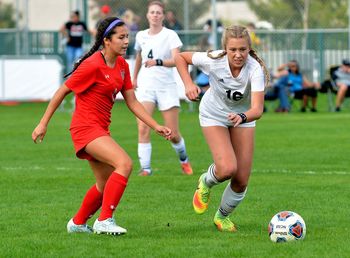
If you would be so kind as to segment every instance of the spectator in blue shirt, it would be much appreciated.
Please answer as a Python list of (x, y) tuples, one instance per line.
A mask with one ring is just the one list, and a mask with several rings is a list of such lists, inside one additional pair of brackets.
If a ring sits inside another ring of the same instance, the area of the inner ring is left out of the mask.
[(278, 79), (277, 83), (273, 86), (277, 88), (275, 92), (277, 93), (280, 101), (280, 105), (276, 110), (276, 112), (290, 112), (290, 107), (289, 96), (292, 95), (296, 99), (301, 99), (302, 103), (300, 111), (305, 113), (308, 106), (309, 99), (311, 98), (311, 105), (310, 112), (317, 112), (316, 105), (317, 107), (317, 90), (321, 85), (317, 82), (312, 82), (307, 79), (306, 76), (301, 73), (299, 65), (296, 60), (292, 60), (287, 63), (283, 64), (279, 67), (277, 72), (274, 77)]

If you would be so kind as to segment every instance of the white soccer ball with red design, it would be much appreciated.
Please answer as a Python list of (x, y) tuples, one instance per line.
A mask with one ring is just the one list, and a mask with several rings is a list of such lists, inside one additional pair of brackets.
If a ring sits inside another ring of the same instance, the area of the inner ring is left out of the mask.
[(297, 240), (301, 240), (305, 238), (306, 232), (306, 225), (302, 217), (298, 214), (292, 211), (282, 211), (273, 216), (268, 226), (268, 230), (271, 241), (276, 242), (288, 242)]

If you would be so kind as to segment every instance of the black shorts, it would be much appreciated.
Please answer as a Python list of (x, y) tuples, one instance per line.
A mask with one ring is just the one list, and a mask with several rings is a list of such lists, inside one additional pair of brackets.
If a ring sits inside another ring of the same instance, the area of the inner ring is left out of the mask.
[(294, 98), (297, 99), (303, 99), (301, 98), (305, 95), (311, 97), (317, 97), (317, 90), (314, 88), (305, 88), (307, 89), (303, 89), (299, 91), (294, 92)]

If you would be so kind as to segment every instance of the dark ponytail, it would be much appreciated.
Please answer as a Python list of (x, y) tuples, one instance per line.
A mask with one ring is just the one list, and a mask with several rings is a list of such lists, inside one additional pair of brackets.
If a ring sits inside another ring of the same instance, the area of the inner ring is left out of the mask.
[(112, 28), (109, 29), (107, 33), (106, 34), (106, 29), (108, 28), (111, 23), (118, 19), (119, 21), (119, 18), (115, 17), (108, 17), (103, 20), (100, 23), (97, 30), (95, 41), (94, 45), (91, 48), (84, 56), (75, 62), (72, 71), (64, 75), (64, 79), (65, 78), (72, 74), (78, 67), (83, 61), (92, 55), (97, 51), (99, 50), (102, 45), (103, 47), (103, 40), (104, 38), (111, 39), (111, 36), (115, 33), (114, 31), (114, 27), (124, 25), (125, 23), (121, 20)]

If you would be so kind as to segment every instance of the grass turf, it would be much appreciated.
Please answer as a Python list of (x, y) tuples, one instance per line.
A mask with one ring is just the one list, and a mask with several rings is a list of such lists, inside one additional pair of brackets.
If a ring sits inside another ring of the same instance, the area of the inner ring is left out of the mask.
[[(180, 115), (181, 128), (195, 172), (194, 176), (182, 176), (176, 156), (169, 143), (156, 135), (152, 134), (154, 177), (137, 177), (137, 135), (135, 119), (122, 102), (118, 102), (114, 108), (111, 129), (112, 135), (127, 151), (134, 160), (135, 168), (126, 191), (116, 212), (117, 223), (128, 229), (128, 234), (118, 237), (91, 235), (70, 235), (66, 233), (66, 223), (76, 211), (86, 191), (95, 182), (86, 161), (75, 159), (68, 129), (71, 116), (69, 112), (57, 112), (50, 123), (47, 135), (42, 144), (33, 145), (30, 134), (46, 107), (46, 103), (28, 103), (12, 107), (0, 106), (0, 135), (2, 144), (0, 150), (0, 194), (1, 198), (0, 229), (0, 257), (348, 257), (350, 252), (348, 241), (350, 233), (349, 224), (350, 171), (348, 162), (350, 115), (347, 109), (338, 114), (326, 112), (325, 102), (321, 103), (320, 112), (315, 114), (294, 112), (287, 114), (266, 113), (257, 125), (255, 154), (253, 170), (246, 198), (232, 216), (239, 229), (237, 233), (221, 233), (215, 229), (212, 220), (226, 183), (213, 188), (209, 210), (203, 215), (194, 215), (191, 202), (198, 178), (211, 162), (211, 157), (198, 123), (198, 112), (187, 112), (187, 104), (183, 104), (183, 109)], [(268, 238), (267, 225), (272, 216), (280, 210), (294, 210), (303, 217), (307, 225), (307, 234), (305, 240), (293, 243), (279, 244), (272, 243)], [(161, 121), (160, 114), (156, 113), (156, 118)]]

